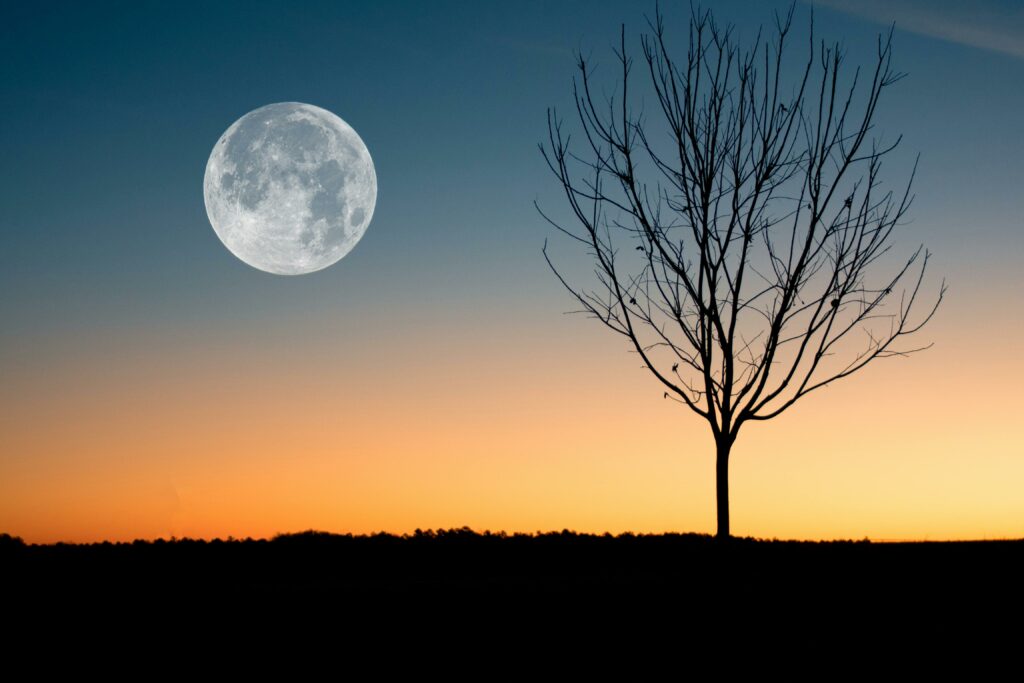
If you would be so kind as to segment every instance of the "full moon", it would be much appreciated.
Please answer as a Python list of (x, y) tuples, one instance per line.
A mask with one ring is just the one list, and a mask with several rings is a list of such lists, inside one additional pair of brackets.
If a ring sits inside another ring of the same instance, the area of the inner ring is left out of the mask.
[(211, 152), (204, 176), (205, 207), (212, 227), (225, 246), (240, 260), (260, 270), (281, 275), (295, 275), (313, 272), (332, 265), (348, 254), (364, 234), (374, 212), (377, 190), (376, 172), (368, 149), (353, 128), (332, 112), (309, 104), (286, 102), (262, 106), (241, 117), (224, 132)]

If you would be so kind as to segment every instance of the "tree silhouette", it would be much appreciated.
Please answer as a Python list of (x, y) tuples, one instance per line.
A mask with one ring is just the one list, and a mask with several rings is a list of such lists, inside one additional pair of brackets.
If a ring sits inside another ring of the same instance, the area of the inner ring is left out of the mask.
[[(583, 306), (582, 310), (625, 338), (665, 389), (663, 397), (677, 401), (709, 422), (716, 444), (717, 536), (730, 535), (728, 468), (731, 449), (743, 424), (777, 417), (800, 398), (885, 357), (906, 355), (927, 347), (905, 347), (902, 341), (930, 321), (945, 293), (944, 281), (932, 304), (918, 300), (930, 253), (921, 246), (904, 259), (891, 261), (892, 234), (910, 207), (913, 170), (902, 193), (881, 188), (881, 161), (901, 140), (886, 144), (870, 135), (881, 93), (904, 76), (891, 70), (892, 32), (878, 37), (877, 60), (869, 69), (848, 71), (840, 44), (815, 43), (812, 17), (807, 57), (791, 70), (784, 59), (793, 19), (793, 6), (742, 50), (732, 27), (719, 25), (708, 10), (691, 9), (688, 48), (682, 61), (674, 59), (659, 10), (642, 39), (644, 83), (633, 83), (624, 27), (616, 54), (617, 84), (610, 95), (597, 97), (592, 64), (579, 55), (573, 89), (580, 141), (574, 147), (556, 111), (548, 109), (549, 144), (539, 147), (568, 200), (569, 219), (557, 220), (537, 207), (544, 219), (584, 248), (594, 264), (595, 285), (578, 288), (552, 262), (545, 242), (543, 255), (558, 278)], [(633, 103), (642, 88), (649, 109)]]

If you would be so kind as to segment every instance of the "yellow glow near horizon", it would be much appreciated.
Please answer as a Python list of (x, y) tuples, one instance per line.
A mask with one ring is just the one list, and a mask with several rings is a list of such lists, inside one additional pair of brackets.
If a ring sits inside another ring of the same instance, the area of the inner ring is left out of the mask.
[[(4, 384), (0, 473), (0, 529), (31, 542), (118, 540), (164, 537), (260, 537), (307, 529), (360, 533), (468, 526), (477, 530), (617, 532), (714, 532), (714, 472), (711, 433), (704, 422), (678, 405), (662, 400), (655, 382), (610, 334), (598, 334), (589, 320), (543, 336), (523, 329), (513, 338), (494, 330), (420, 330), (415, 356), (397, 340), (353, 345), (363, 350), (339, 359), (330, 333), (310, 334), (300, 354), (287, 355), (301, 333), (241, 343), (246, 336), (231, 330), (189, 335), (161, 343), (165, 331), (144, 331), (116, 348), (96, 343), (77, 355), (46, 353), (47, 362), (12, 363)], [(776, 420), (745, 425), (735, 447), (731, 469), (732, 533), (759, 537), (911, 539), (1015, 538), (1024, 536), (1024, 449), (1020, 438), (1018, 390), (1024, 367), (1011, 339), (1000, 339), (982, 355), (975, 353), (971, 333), (935, 329), (943, 344), (911, 359), (890, 359), (806, 398)]]

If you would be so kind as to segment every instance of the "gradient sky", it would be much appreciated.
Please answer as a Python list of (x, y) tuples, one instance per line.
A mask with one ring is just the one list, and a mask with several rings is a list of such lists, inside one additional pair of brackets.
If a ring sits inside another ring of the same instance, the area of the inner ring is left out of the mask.
[[(593, 320), (562, 314), (575, 307), (540, 255), (546, 237), (556, 257), (572, 263), (574, 249), (539, 218), (532, 201), (557, 213), (565, 208), (536, 146), (546, 136), (546, 107), (570, 111), (575, 49), (593, 56), (612, 77), (612, 46), (623, 21), (635, 52), (647, 7), (633, 2), (248, 2), (7, 3), (0, 18), (0, 232), (0, 530), (37, 542), (193, 536), (264, 536), (309, 528), (358, 533), (467, 525), (480, 530), (715, 531), (713, 443), (707, 423), (662, 397), (660, 387), (619, 338)], [(878, 32), (895, 19), (894, 66), (910, 75), (882, 97), (877, 129), (888, 138), (905, 134), (885, 177), (896, 188), (920, 151), (915, 203), (895, 247), (906, 252), (923, 242), (935, 253), (927, 285), (949, 284), (948, 298), (920, 339), (936, 346), (911, 358), (886, 359), (802, 401), (776, 420), (745, 426), (732, 458), (732, 532), (763, 537), (904, 539), (1024, 537), (1024, 443), (1022, 439), (1024, 195), (1024, 11), (1012, 2), (944, 3), (827, 1), (817, 4), (814, 27), (823, 38), (844, 40), (852, 64), (869, 62)], [(211, 148), (230, 123), (257, 106), (280, 101), (303, 101), (334, 111), (356, 129), (374, 156), (379, 186), (377, 209), (365, 237), (345, 259), (325, 271), (293, 278), (264, 274), (235, 259), (218, 240), (205, 215), (201, 180)], [(719, 2), (713, 10), (749, 37), (779, 3)], [(670, 32), (683, 44), (687, 3), (664, 3)], [(797, 5), (797, 29), (804, 35), (810, 5)]]

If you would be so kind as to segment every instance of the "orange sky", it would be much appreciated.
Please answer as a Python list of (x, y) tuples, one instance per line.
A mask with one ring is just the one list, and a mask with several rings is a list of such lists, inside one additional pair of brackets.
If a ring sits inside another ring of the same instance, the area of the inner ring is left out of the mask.
[[(446, 527), (523, 531), (569, 528), (589, 532), (715, 531), (712, 440), (707, 425), (678, 405), (662, 400), (660, 388), (616, 337), (581, 317), (561, 316), (545, 328), (538, 323), (547, 313), (513, 312), (460, 323), (454, 314), (427, 328), (412, 322), (388, 340), (307, 316), (263, 329), (250, 322), (198, 327), (106, 330), (7, 353), (1, 395), (0, 530), (37, 542), (167, 537), (264, 536), (310, 528), (355, 533)], [(952, 323), (973, 304), (955, 291), (929, 333), (937, 347), (909, 359), (883, 359), (853, 377), (810, 395), (777, 420), (745, 426), (731, 460), (733, 534), (786, 538), (946, 539), (1024, 537), (1024, 453), (1020, 433), (1020, 383), (1024, 370), (1016, 338), (984, 328), (958, 329)]]

